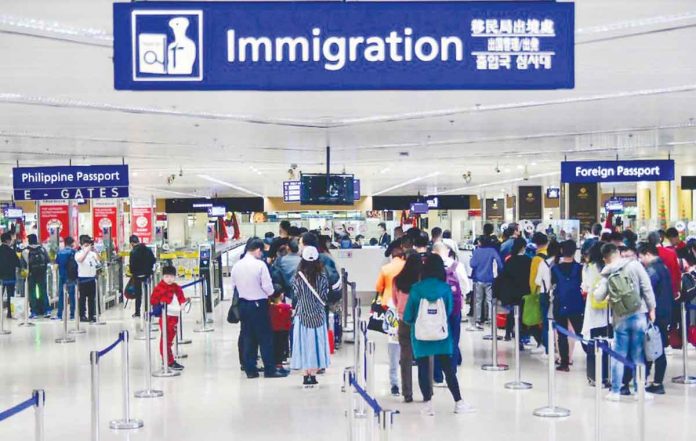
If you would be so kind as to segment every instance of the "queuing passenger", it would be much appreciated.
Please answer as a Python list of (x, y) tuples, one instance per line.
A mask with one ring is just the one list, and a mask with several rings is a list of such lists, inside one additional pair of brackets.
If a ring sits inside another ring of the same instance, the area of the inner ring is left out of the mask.
[[(503, 263), (495, 243), (489, 235), (484, 234), (479, 240), (478, 245), (473, 252), (470, 264), (472, 271), (472, 278), (474, 283), (475, 307), (475, 325), (482, 329), (482, 324), (490, 319), (489, 315), (492, 308), (492, 284), (496, 276), (503, 268)], [(484, 227), (484, 231), (491, 231), (492, 225), (488, 224), (491, 228)], [(484, 298), (488, 309), (484, 312)]]
[(591, 231), (586, 236), (581, 249), (581, 254), (584, 256), (588, 254), (591, 247), (596, 243), (600, 241), (600, 237), (602, 233), (603, 228), (601, 224), (596, 223), (591, 227)]
[[(582, 289), (586, 296), (586, 301), (582, 331), (583, 335), (591, 338), (608, 337), (609, 332), (608, 300), (599, 301), (595, 300), (595, 293), (602, 280), (601, 272), (605, 266), (601, 250), (604, 243), (596, 241), (583, 257), (585, 262), (582, 279)], [(595, 355), (592, 348), (588, 348), (587, 355), (587, 376), (589, 384), (596, 387), (595, 370)], [(608, 367), (608, 355), (602, 352), (602, 384), (606, 387), (610, 387)]]
[(286, 298), (293, 300), (295, 299), (293, 287), (295, 275), (301, 259), (299, 252), (299, 246), (297, 240), (291, 240), (288, 244), (288, 250), (287, 254), (278, 257), (273, 263), (273, 267), (277, 269), (281, 276), (282, 284)]
[[(503, 233), (504, 240), (500, 247), (500, 252), (501, 258), (505, 261), (509, 255), (513, 255), (512, 250), (513, 245), (516, 239), (520, 237), (519, 225), (515, 223), (510, 223)], [(525, 244), (526, 247), (526, 241)]]
[(364, 239), (365, 239), (364, 235), (359, 234), (359, 235), (356, 236), (355, 241), (352, 246), (355, 249), (359, 249), (363, 247), (364, 243)]
[(76, 251), (74, 247), (75, 243), (74, 238), (67, 236), (64, 241), (64, 247), (58, 251), (56, 258), (56, 263), (58, 267), (59, 280), (58, 283), (58, 303), (56, 320), (60, 320), (63, 316), (64, 302), (64, 290), (68, 290), (70, 312), (69, 316), (71, 321), (74, 319), (75, 311), (75, 293), (76, 275), (77, 264), (75, 260)]
[[(638, 248), (641, 263), (645, 266), (650, 279), (656, 302), (656, 309), (654, 323), (660, 331), (662, 342), (664, 348), (668, 347), (668, 329), (670, 324), (674, 302), (671, 278), (669, 272), (659, 256), (658, 251), (654, 245), (647, 243), (641, 243)], [(655, 370), (652, 383), (646, 389), (647, 392), (661, 395), (665, 393), (663, 383), (667, 366), (667, 360), (666, 355), (663, 350), (662, 355), (654, 362)], [(653, 362), (647, 362), (648, 368), (647, 376), (649, 376)], [(669, 229), (667, 233), (669, 237)]]
[(397, 226), (394, 230), (394, 239), (399, 239), (404, 236), (403, 226)]
[(147, 245), (140, 243), (139, 236), (131, 235), (129, 241), (131, 247), (131, 251), (129, 257), (129, 266), (132, 277), (134, 290), (135, 302), (135, 312), (132, 317), (136, 318), (141, 316), (141, 312), (143, 296), (143, 287), (146, 281), (151, 278), (154, 272), (154, 267), (156, 263), (156, 259), (151, 249)]
[(398, 326), (398, 339), (400, 347), (400, 360), (402, 393), (404, 397), (404, 402), (409, 403), (413, 401), (412, 375), (413, 359), (413, 350), (411, 340), (411, 325), (404, 321), (404, 311), (408, 301), (408, 297), (412, 286), (420, 280), (422, 269), (422, 262), (420, 256), (412, 253), (406, 260), (402, 271), (394, 278), (392, 291), (393, 293), (393, 300), (396, 307), (399, 319)]
[[(382, 267), (379, 273), (376, 285), (376, 289), (379, 303), (382, 307), (395, 308), (393, 289), (393, 284), (394, 278), (404, 269), (405, 263), (403, 250), (399, 247), (392, 247), (391, 254), (391, 261)], [(400, 357), (400, 348), (398, 339), (398, 335), (390, 335), (388, 337), (388, 345), (389, 367), (391, 393), (395, 396), (399, 396), (399, 382), (398, 373)]]
[(386, 223), (382, 222), (381, 221), (378, 225), (379, 237), (378, 241), (378, 245), (384, 247), (388, 246), (391, 242), (391, 237), (387, 232), (387, 230)]
[(433, 245), (441, 241), (442, 239), (442, 235), (443, 231), (442, 228), (438, 227), (434, 227), (431, 231), (431, 245)]
[(460, 260), (461, 260), (459, 256), (459, 247), (456, 241), (452, 238), (452, 234), (450, 230), (444, 230), (442, 236), (442, 242), (452, 249), (454, 252), (456, 256), (454, 257)]
[(264, 244), (262, 240), (255, 238), (247, 244), (244, 257), (233, 267), (231, 274), (231, 288), (233, 292), (236, 287), (239, 294), (239, 307), (241, 323), (241, 334), (244, 369), (248, 379), (260, 377), (256, 363), (258, 350), (260, 345), (262, 358), (264, 365), (264, 378), (273, 378), (284, 377), (288, 375), (288, 371), (276, 369), (273, 354), (273, 339), (269, 314), (268, 297), (274, 294), (274, 288), (267, 265), (262, 261)]
[(16, 271), (22, 265), (13, 247), (13, 240), (11, 232), (5, 232), (0, 237), (1, 244), (0, 247), (0, 280), (3, 286), (0, 296), (6, 296), (7, 318), (12, 319), (11, 308), (11, 300), (15, 293), (16, 275)]
[[(175, 361), (172, 349), (172, 345), (177, 333), (177, 327), (180, 313), (183, 305), (189, 301), (184, 295), (182, 288), (175, 282), (176, 276), (176, 268), (170, 265), (168, 265), (162, 268), (162, 280), (157, 284), (153, 290), (150, 302), (153, 307), (153, 311), (160, 311), (159, 317), (160, 335), (160, 354), (164, 362), (164, 326), (162, 314), (166, 312), (167, 326), (166, 332), (167, 336), (166, 346), (167, 352), (167, 363), (170, 368), (177, 371), (182, 371), (185, 367)], [(163, 303), (167, 307), (160, 308)]]
[[(532, 350), (532, 354), (537, 354), (546, 352), (548, 347), (548, 321), (547, 321), (550, 303), (551, 276), (550, 272), (555, 256), (549, 254), (549, 241), (547, 236), (543, 233), (537, 232), (532, 237), (532, 242), (536, 247), (536, 253), (532, 260), (530, 270), (530, 278), (529, 282), (531, 295), (539, 295), (540, 312), (542, 329), (541, 337), (543, 342), (544, 348), (538, 347)], [(527, 325), (532, 326), (529, 322)]]
[(289, 334), (292, 327), (292, 318), (293, 310), (292, 306), (286, 303), (283, 295), (279, 294), (270, 298), (270, 304), (269, 309), (271, 325), (273, 333), (273, 345), (276, 368), (283, 369), (283, 364), (287, 359), (290, 353), (289, 346)]
[(80, 320), (84, 322), (96, 322), (96, 279), (98, 267), (100, 263), (100, 259), (94, 248), (94, 243), (90, 236), (83, 236), (81, 242), (81, 246), (80, 250), (76, 252), (75, 259), (78, 265), (78, 280), (79, 300), (79, 308)]
[(296, 312), (293, 331), (292, 369), (304, 371), (303, 386), (310, 387), (318, 384), (316, 377), (319, 370), (329, 367), (329, 353), (328, 330), (326, 315), (326, 308), (329, 291), (329, 284), (323, 268), (318, 250), (314, 246), (304, 245), (302, 252), (302, 258), (294, 284), (294, 290), (296, 294)]
[[(647, 328), (646, 313), (651, 321), (655, 321), (655, 297), (651, 284), (649, 275), (639, 262), (622, 258), (614, 244), (609, 243), (602, 246), (602, 254), (606, 265), (601, 273), (603, 277), (598, 288), (595, 292), (595, 300), (602, 301), (608, 297), (613, 314), (614, 338), (614, 351), (636, 364), (644, 362), (644, 351), (643, 347), (645, 334)], [(605, 399), (619, 402), (623, 370), (623, 364), (612, 358), (612, 389)], [(640, 305), (636, 308), (622, 308), (620, 311), (614, 301), (620, 300), (623, 305)], [(608, 281), (613, 274), (611, 287)]]
[(431, 400), (433, 393), (431, 381), (432, 375), (430, 368), (429, 357), (434, 357), (442, 367), (447, 384), (455, 403), (454, 413), (468, 413), (476, 411), (473, 407), (462, 400), (458, 381), (454, 369), (454, 364), (451, 358), (453, 351), (452, 329), (448, 329), (446, 339), (432, 341), (418, 339), (416, 329), (419, 323), (422, 304), (427, 305), (437, 302), (444, 305), (447, 316), (452, 312), (453, 304), (450, 286), (445, 282), (446, 276), (443, 262), (440, 256), (435, 254), (430, 254), (425, 259), (423, 266), (421, 281), (411, 287), (404, 313), (403, 321), (411, 325), (411, 336), (414, 355), (418, 366), (418, 376), (419, 384), (424, 400), (423, 415), (433, 416), (435, 412)]
[[(510, 256), (503, 268), (500, 277), (504, 278), (505, 282), (498, 299), (505, 306), (520, 305), (520, 318), (523, 318), (523, 298), (529, 294), (530, 290), (529, 282), (532, 259), (526, 255), (527, 240), (521, 237), (517, 237), (514, 241), (510, 251)], [(506, 341), (511, 339), (514, 327), (514, 314), (509, 314), (506, 326)], [(527, 329), (527, 333), (531, 334), (536, 340), (538, 345), (542, 344), (539, 325), (535, 324)], [(522, 328), (522, 322), (519, 327)]]
[(672, 282), (673, 296), (676, 300), (679, 296), (681, 281), (681, 272), (676, 251), (672, 249), (663, 246), (663, 240), (662, 236), (664, 233), (653, 231), (648, 236), (648, 242), (656, 246), (659, 254), (660, 258), (669, 270)]
[(46, 277), (48, 266), (50, 259), (46, 250), (39, 244), (37, 236), (34, 234), (27, 235), (28, 243), (28, 247), (23, 251), (22, 256), (28, 272), (28, 284), (31, 313), (30, 318), (37, 318), (43, 316), (46, 318), (51, 318), (51, 309), (48, 302)]
[(610, 233), (609, 240), (610, 238), (609, 242), (613, 244), (617, 247), (625, 246), (623, 235), (619, 232), (617, 231), (613, 231), (615, 232)]
[(632, 231), (628, 229), (627, 229), (622, 232), (623, 240), (624, 244), (628, 247), (634, 249), (636, 249), (637, 242), (638, 240), (638, 236)]
[(421, 256), (421, 258), (425, 259), (429, 253), (428, 247), (429, 245), (429, 238), (427, 232), (421, 232), (415, 237), (414, 242), (414, 247), (416, 252)]
[[(561, 243), (561, 261), (552, 268), (552, 283), (554, 295), (553, 310), (555, 321), (561, 326), (571, 330), (581, 336), (585, 307), (581, 289), (582, 281), (582, 266), (576, 262), (574, 257), (577, 250), (576, 242), (569, 240)], [(560, 359), (560, 364), (557, 368), (558, 371), (569, 372), (570, 361), (568, 337), (564, 334), (559, 332), (558, 338)]]
[[(446, 281), (451, 288), (451, 292), (453, 304), (452, 311), (448, 317), (448, 321), (449, 327), (452, 331), (453, 351), (452, 357), (455, 374), (458, 366), (462, 364), (462, 356), (459, 346), (461, 330), (461, 325), (463, 302), (463, 295), (470, 291), (468, 276), (463, 265), (454, 259), (454, 251), (442, 242), (436, 242), (433, 248), (433, 252), (441, 257), (445, 266), (446, 276)], [(444, 387), (444, 381), (442, 369), (437, 360), (434, 365), (434, 381), (436, 387)]]

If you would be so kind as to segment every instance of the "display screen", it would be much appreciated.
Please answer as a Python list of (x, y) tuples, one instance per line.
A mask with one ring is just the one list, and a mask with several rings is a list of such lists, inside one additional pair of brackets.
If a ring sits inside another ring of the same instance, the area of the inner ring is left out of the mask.
[(224, 206), (213, 206), (208, 209), (208, 213), (210, 217), (221, 217), (225, 216), (226, 212), (226, 207)]
[(354, 175), (332, 175), (318, 174), (303, 174), (301, 178), (301, 204), (310, 205), (354, 205)]
[(560, 197), (560, 188), (556, 187), (548, 187), (546, 190), (546, 194), (548, 199), (559, 199)]
[(411, 203), (410, 208), (411, 213), (414, 214), (427, 214), (429, 210), (429, 206), (427, 202), (414, 202), (416, 203)]
[(10, 207), (12, 208), (6, 208), (5, 211), (5, 217), (11, 219), (19, 219), (23, 217), (23, 210), (20, 208), (16, 208)]

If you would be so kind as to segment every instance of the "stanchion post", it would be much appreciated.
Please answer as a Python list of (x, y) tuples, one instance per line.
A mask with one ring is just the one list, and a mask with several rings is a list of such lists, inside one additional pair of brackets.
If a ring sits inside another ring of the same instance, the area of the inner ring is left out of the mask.
[(147, 319), (145, 323), (145, 338), (146, 356), (145, 360), (146, 366), (145, 372), (146, 384), (146, 389), (135, 392), (135, 398), (155, 398), (164, 396), (163, 391), (152, 389), (152, 368), (151, 339), (152, 341), (151, 317), (148, 311), (147, 315)]
[(681, 322), (682, 344), (682, 375), (678, 377), (674, 377), (672, 380), (673, 383), (688, 385), (696, 384), (696, 377), (689, 375), (688, 364), (688, 348), (689, 344), (688, 339), (688, 332), (687, 307), (685, 302), (681, 302)]
[(91, 324), (96, 325), (106, 325), (106, 322), (101, 320), (101, 316), (102, 308), (106, 305), (103, 305), (103, 297), (101, 291), (101, 284), (98, 276), (94, 277), (95, 289), (95, 321)]
[(353, 441), (355, 420), (354, 395), (353, 388), (351, 382), (355, 375), (355, 369), (349, 367), (344, 370), (343, 381), (343, 392), (346, 393), (346, 415), (348, 426), (348, 441)]
[(134, 430), (143, 427), (143, 420), (131, 419), (130, 414), (130, 378), (129, 373), (130, 369), (129, 348), (129, 334), (127, 330), (123, 330), (120, 334), (121, 342), (122, 383), (123, 407), (123, 419), (119, 420), (114, 420), (110, 422), (110, 428), (117, 430)]
[[(646, 399), (645, 395), (646, 367), (643, 363), (636, 363), (636, 376), (638, 395), (638, 407), (639, 429), (639, 441), (646, 441), (646, 420), (645, 403)], [(683, 344), (687, 344), (686, 340)]]
[[(2, 288), (2, 292), (0, 292), (0, 335), (7, 335), (11, 334), (11, 330), (5, 330), (4, 322), (5, 318), (4, 305), (4, 298), (7, 292), (7, 286), (3, 281)], [(9, 295), (7, 304), (8, 308), (8, 315), (10, 314), (11, 308), (11, 304), (9, 300)]]
[[(356, 353), (355, 375), (354, 382), (363, 387), (366, 387), (366, 349), (366, 343), (364, 337), (363, 331), (366, 327), (366, 321), (360, 320), (357, 325), (358, 331), (355, 343), (357, 354)], [(356, 417), (363, 418), (367, 417), (367, 410), (364, 400), (358, 400), (356, 412)]]
[(64, 305), (63, 310), (63, 318), (62, 316), (63, 324), (63, 337), (55, 339), (55, 342), (60, 344), (67, 343), (75, 343), (75, 338), (71, 337), (68, 332), (68, 310), (70, 306), (69, 303), (68, 288), (67, 281), (64, 285), (63, 294), (62, 292)]
[(183, 316), (182, 311), (179, 312), (178, 333), (178, 344), (182, 345), (191, 344), (193, 340), (189, 339), (185, 339), (184, 337), (183, 330)]
[(603, 381), (602, 358), (603, 356), (600, 344), (600, 340), (597, 339), (593, 340), (594, 346), (592, 350), (594, 351), (595, 367), (595, 435), (595, 441), (601, 441), (601, 409), (602, 395)]
[(548, 321), (548, 355), (547, 359), (548, 373), (548, 405), (544, 407), (534, 410), (533, 415), (541, 417), (547, 417), (551, 418), (566, 417), (570, 415), (570, 410), (556, 406), (555, 397), (555, 349), (554, 326), (553, 319), (549, 318)]
[(394, 411), (390, 410), (381, 410), (379, 417), (379, 423), (380, 441), (391, 441), (391, 435), (393, 423)]
[(496, 321), (497, 311), (497, 301), (493, 298), (490, 310), (491, 310), (491, 338), (492, 346), (491, 350), (492, 354), (492, 359), (490, 364), (485, 364), (482, 366), (482, 370), (487, 371), (505, 371), (509, 369), (508, 365), (498, 363), (497, 342), (498, 341), (497, 334), (497, 325)]
[(168, 338), (167, 305), (163, 304), (161, 315), (161, 346), (160, 344), (161, 352), (162, 366), (160, 370), (152, 373), (152, 376), (157, 377), (168, 377), (179, 376), (180, 372), (170, 369), (168, 362)]
[(80, 325), (81, 321), (81, 314), (79, 306), (80, 302), (80, 284), (78, 279), (75, 283), (75, 297), (76, 309), (77, 313), (75, 317), (75, 329), (70, 330), (70, 334), (82, 334), (86, 333), (86, 329), (81, 329)]
[(29, 294), (30, 296), (29, 289), (29, 275), (28, 272), (25, 279), (24, 302), (24, 321), (17, 326), (23, 327), (21, 326), (28, 327), (34, 327), (36, 324), (29, 322)]
[(32, 391), (35, 401), (34, 411), (35, 423), (35, 441), (44, 441), (45, 437), (45, 427), (44, 423), (45, 417), (44, 413), (45, 405), (45, 391), (42, 389)]
[(483, 331), (483, 329), (477, 326), (478, 317), (476, 317), (476, 287), (474, 284), (474, 289), (472, 290), (471, 303), (471, 308), (473, 312), (472, 318), (469, 322), (469, 326), (464, 329), (469, 332), (474, 332)]
[(91, 421), (90, 425), (91, 441), (99, 441), (100, 437), (99, 426), (99, 353), (96, 351), (91, 351), (90, 354), (91, 378)]
[[(188, 354), (180, 352), (179, 344), (180, 346), (179, 335), (177, 331), (175, 334), (175, 348), (174, 359), (177, 360), (182, 359), (186, 359), (188, 356)], [(181, 325), (181, 318), (180, 318), (178, 324)], [(179, 317), (181, 317), (181, 313), (180, 315)]]
[[(371, 396), (375, 396), (375, 373), (376, 351), (376, 345), (374, 341), (368, 341), (366, 347), (366, 360), (367, 364), (366, 377), (366, 387), (365, 387), (367, 394)], [(375, 416), (372, 410), (370, 415)]]
[[(152, 339), (156, 338), (152, 334), (153, 329), (152, 328), (150, 313), (150, 303), (152, 278), (146, 278), (141, 280), (141, 293), (142, 301), (139, 333), (136, 335), (135, 340), (141, 340)], [(150, 327), (150, 332), (147, 332), (146, 327)]]
[(520, 306), (515, 304), (513, 313), (515, 330), (514, 329), (515, 337), (514, 341), (515, 349), (514, 347), (515, 361), (515, 381), (506, 383), (504, 388), (514, 390), (527, 390), (532, 388), (532, 384), (521, 380), (520, 344)]

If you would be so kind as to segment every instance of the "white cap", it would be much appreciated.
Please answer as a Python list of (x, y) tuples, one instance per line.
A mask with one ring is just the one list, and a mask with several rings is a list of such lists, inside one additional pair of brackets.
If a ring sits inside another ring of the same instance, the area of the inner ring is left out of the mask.
[(303, 248), (302, 255), (302, 259), (306, 261), (315, 261), (319, 258), (319, 254), (317, 248), (313, 246), (307, 246)]

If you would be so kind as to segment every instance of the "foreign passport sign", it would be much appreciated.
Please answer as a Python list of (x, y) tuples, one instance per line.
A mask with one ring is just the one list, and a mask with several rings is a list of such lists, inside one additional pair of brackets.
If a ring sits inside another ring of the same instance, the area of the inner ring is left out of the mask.
[(567, 161), (561, 163), (561, 181), (567, 183), (625, 182), (658, 181), (673, 181), (675, 174), (674, 160), (627, 160), (625, 161)]
[(574, 4), (543, 1), (469, 2), (159, 2), (120, 2), (113, 5), (115, 88), (119, 90), (422, 90), (491, 89), (557, 89), (574, 87)]
[(82, 199), (124, 198), (129, 196), (129, 174), (127, 165), (101, 165), (97, 166), (69, 166), (47, 167), (25, 167), (13, 169), (13, 187), (15, 200)]

